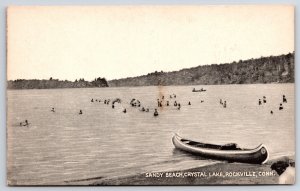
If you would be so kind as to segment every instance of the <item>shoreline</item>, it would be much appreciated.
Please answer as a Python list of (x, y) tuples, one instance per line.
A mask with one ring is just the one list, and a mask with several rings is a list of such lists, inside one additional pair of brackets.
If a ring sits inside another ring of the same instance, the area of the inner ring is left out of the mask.
[(158, 186), (179, 185), (183, 186), (208, 185), (247, 185), (262, 184), (267, 185), (278, 184), (278, 175), (275, 171), (271, 169), (271, 165), (275, 162), (280, 161), (294, 160), (294, 156), (283, 156), (270, 160), (265, 164), (230, 163), (224, 162), (216, 163), (204, 166), (181, 170), (154, 172), (146, 172), (134, 175), (130, 175), (118, 177), (107, 178), (101, 177), (91, 178), (83, 180), (77, 180), (65, 182), (68, 185), (79, 185), (102, 186), (151, 186)]
[(79, 87), (55, 88), (6, 88), (6, 90), (49, 90), (68, 89), (95, 89), (112, 88), (129, 88), (148, 87), (160, 87), (158, 86), (166, 87), (170, 86), (171, 87), (177, 87), (196, 86), (217, 86), (236, 85), (273, 85), (292, 84), (296, 85), (295, 84), (295, 82), (270, 82), (268, 83), (250, 83), (236, 84), (238, 83), (230, 84), (195, 84), (177, 85), (154, 85), (136, 86), (117, 86), (99, 87)]

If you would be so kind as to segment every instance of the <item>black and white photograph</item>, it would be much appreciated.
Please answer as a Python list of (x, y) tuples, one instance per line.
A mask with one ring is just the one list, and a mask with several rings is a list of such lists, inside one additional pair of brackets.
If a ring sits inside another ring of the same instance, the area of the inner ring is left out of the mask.
[(222, 185), (266, 185), (295, 184), (295, 147), (296, 143), (295, 126), (295, 21), (294, 5), (137, 5), (65, 6), (10, 6), (6, 8), (7, 64), (6, 99), (6, 173), (8, 186), (125, 186)]

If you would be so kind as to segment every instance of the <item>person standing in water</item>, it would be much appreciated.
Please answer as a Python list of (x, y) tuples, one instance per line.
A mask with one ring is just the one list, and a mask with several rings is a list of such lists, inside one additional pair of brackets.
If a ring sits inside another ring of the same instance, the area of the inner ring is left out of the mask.
[(284, 94), (283, 96), (283, 103), (287, 103), (287, 100)]
[(161, 100), (159, 105), (160, 105), (161, 108), (162, 106), (162, 102)]
[(53, 112), (55, 112), (55, 109), (53, 108), (50, 110)]
[(83, 114), (81, 109), (79, 112), (80, 115)]
[(282, 103), (280, 103), (279, 110), (282, 110), (283, 108)]
[(223, 106), (225, 109), (227, 107), (226, 102), (227, 101), (224, 101)]
[(267, 101), (266, 102), (266, 98), (267, 97), (263, 96), (263, 103), (266, 103)]
[(258, 104), (261, 105), (261, 100), (260, 98)]
[(155, 108), (154, 115), (154, 116), (158, 116), (157, 108), (156, 110)]

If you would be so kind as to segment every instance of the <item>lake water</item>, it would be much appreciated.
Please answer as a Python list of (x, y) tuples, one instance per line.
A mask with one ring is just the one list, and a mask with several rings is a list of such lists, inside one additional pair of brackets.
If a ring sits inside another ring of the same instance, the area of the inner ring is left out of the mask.
[[(8, 178), (12, 184), (23, 185), (64, 184), (68, 181), (98, 177), (108, 178), (157, 171), (165, 171), (191, 168), (218, 162), (211, 160), (201, 160), (185, 153), (175, 150), (171, 140), (175, 132), (184, 137), (211, 143), (222, 144), (232, 142), (238, 143), (240, 147), (253, 148), (263, 142), (268, 148), (271, 158), (286, 155), (293, 155), (295, 150), (294, 84), (257, 84), (255, 85), (231, 85), (195, 86), (134, 87), (110, 88), (75, 89), (27, 90), (8, 90), (7, 95), (7, 162)], [(157, 105), (157, 99), (163, 95), (170, 101), (171, 106), (158, 109), (159, 117), (154, 117), (153, 112)], [(142, 106), (150, 107), (150, 113), (142, 112), (137, 108), (130, 107), (129, 103), (132, 98), (140, 99)], [(115, 109), (103, 103), (104, 99), (113, 99), (118, 97), (122, 100), (121, 104), (115, 104)], [(279, 112), (278, 108), (284, 93), (288, 102), (283, 104), (284, 109)], [(259, 106), (258, 102), (265, 95), (268, 103)], [(29, 128), (18, 124), (26, 119), (30, 122)], [(223, 108), (219, 102), (220, 98), (227, 101), (227, 108)], [(202, 87), (208, 91), (195, 93), (191, 91), (194, 87), (198, 90)], [(181, 104), (180, 111), (172, 105), (175, 100)], [(101, 102), (91, 102), (92, 98), (101, 100)], [(171, 94), (176, 94), (176, 98), (168, 98)], [(57, 112), (54, 113), (50, 111), (53, 106)], [(123, 113), (123, 108), (127, 108), (127, 113)], [(81, 108), (83, 115), (78, 114)], [(275, 114), (270, 114), (271, 109)], [(190, 100), (191, 105), (187, 105)]]

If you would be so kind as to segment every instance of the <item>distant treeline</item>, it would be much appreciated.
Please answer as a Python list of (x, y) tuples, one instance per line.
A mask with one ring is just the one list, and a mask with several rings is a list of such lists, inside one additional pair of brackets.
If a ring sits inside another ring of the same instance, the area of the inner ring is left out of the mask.
[(123, 79), (112, 80), (108, 82), (110, 87), (129, 86), (136, 86), (179, 85), (204, 85), (227, 84), (246, 84), (269, 83), (294, 83), (294, 52), (285, 55), (265, 57), (254, 59), (242, 60), (230, 63), (198, 66), (193, 68), (183, 69), (179, 71), (167, 72), (160, 72), (156, 71), (142, 76), (125, 78)]
[(57, 79), (41, 80), (34, 79), (32, 80), (19, 79), (12, 81), (8, 81), (7, 88), (10, 89), (39, 89), (62, 88), (80, 88), (103, 87), (139, 86), (176, 85), (205, 85), (228, 84), (240, 84), (275, 83), (294, 83), (294, 52), (285, 55), (264, 57), (255, 59), (241, 60), (240, 61), (231, 63), (206, 65), (170, 72), (157, 71), (140, 76), (113, 80), (107, 82), (105, 78), (95, 78), (95, 80), (90, 82), (83, 79), (75, 80), (74, 82), (66, 80), (62, 81)]
[(29, 80), (19, 79), (12, 81), (13, 80), (8, 81), (7, 86), (8, 89), (42, 89), (63, 88), (82, 88), (103, 87), (108, 87), (108, 84), (105, 78), (102, 78), (98, 77), (100, 78), (95, 78), (95, 80), (90, 82), (89, 81), (85, 81), (83, 78), (78, 80), (76, 79), (74, 82), (66, 80), (62, 81), (57, 79), (53, 79), (51, 78), (48, 80), (39, 80), (35, 79)]

